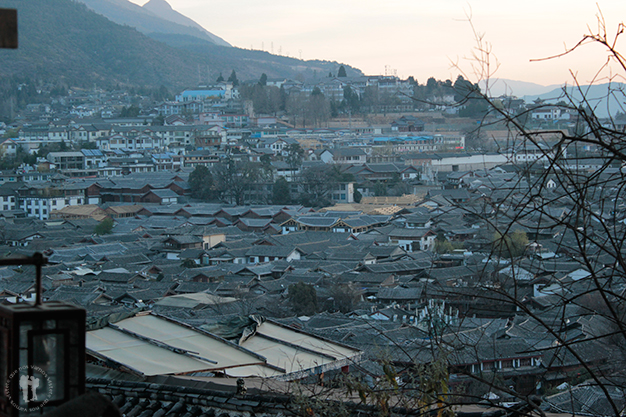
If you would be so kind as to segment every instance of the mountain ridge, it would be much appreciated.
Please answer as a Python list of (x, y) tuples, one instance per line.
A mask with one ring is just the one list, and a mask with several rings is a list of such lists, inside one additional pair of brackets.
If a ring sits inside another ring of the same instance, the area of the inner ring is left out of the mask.
[[(337, 71), (340, 63), (324, 61), (304, 61), (263, 52), (215, 45), (206, 40), (192, 50), (173, 47), (144, 35), (132, 27), (117, 24), (89, 9), (84, 3), (71, 0), (56, 0), (52, 2), (44, 0), (4, 0), (3, 7), (17, 8), (20, 46), (17, 50), (0, 50), (0, 73), (4, 78), (4, 85), (12, 77), (36, 79), (43, 83), (61, 83), (69, 86), (124, 85), (183, 88), (193, 87), (199, 83), (213, 82), (221, 72), (227, 76), (234, 68), (240, 79), (258, 79), (263, 72), (269, 77), (295, 78), (300, 74), (305, 78)], [(344, 64), (347, 70), (356, 75), (361, 72)]]
[[(484, 81), (479, 82), (482, 91), (486, 91), (487, 94), (492, 97), (497, 97), (503, 95), (513, 95), (519, 97), (530, 95), (538, 95), (546, 93), (560, 87), (560, 85), (552, 85), (546, 86), (531, 82), (499, 78), (491, 78), (488, 84)], [(488, 91), (485, 90), (488, 86)]]
[[(155, 3), (151, 6), (146, 7), (150, 1), (142, 7), (127, 0), (76, 0), (77, 2), (85, 4), (88, 8), (114, 22), (121, 25), (126, 25), (134, 28), (146, 35), (153, 33), (160, 33), (181, 34), (193, 36), (207, 40), (219, 46), (232, 46), (227, 42), (213, 34), (192, 20), (173, 10), (169, 4), (163, 0), (159, 3)], [(172, 10), (169, 14), (162, 3), (166, 4)]]
[(597, 117), (604, 118), (616, 115), (618, 111), (624, 113), (624, 102), (626, 102), (626, 97), (624, 92), (626, 88), (626, 83), (603, 83), (594, 85), (584, 85), (579, 87), (569, 86), (562, 86), (541, 94), (524, 96), (523, 99), (529, 103), (539, 98), (549, 104), (555, 104), (560, 101), (564, 101), (569, 105), (579, 106), (582, 105), (591, 107)]
[(155, 15), (165, 20), (184, 26), (195, 28), (206, 34), (213, 43), (220, 46), (232, 46), (223, 39), (208, 31), (202, 26), (193, 20), (173, 9), (169, 3), (165, 0), (151, 0), (140, 7), (151, 12)]

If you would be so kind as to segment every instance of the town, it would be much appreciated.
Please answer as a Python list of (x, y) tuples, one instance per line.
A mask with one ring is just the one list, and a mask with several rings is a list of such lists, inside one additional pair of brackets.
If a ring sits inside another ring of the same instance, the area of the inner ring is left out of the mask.
[[(234, 69), (229, 79), (154, 98), (129, 91), (71, 90), (41, 103), (29, 104), (2, 128), (0, 188), (0, 241), (4, 258), (42, 252), (48, 261), (43, 270), (43, 300), (69, 302), (87, 310), (87, 385), (111, 397), (122, 413), (137, 415), (157, 399), (182, 412), (209, 409), (251, 412), (283, 409), (279, 400), (256, 394), (268, 391), (267, 380), (333, 388), (356, 381), (372, 390), (387, 380), (410, 386), (443, 363), (451, 403), (513, 404), (533, 394), (547, 413), (611, 413), (612, 402), (601, 396), (601, 386), (582, 383), (595, 375), (619, 375), (623, 347), (613, 313), (624, 319), (621, 238), (625, 216), (622, 163), (598, 143), (563, 142), (581, 126), (581, 112), (564, 104), (529, 102), (510, 96), (485, 98), (460, 76), (455, 83), (432, 80), (423, 85), (391, 75), (349, 77), (341, 69), (314, 83), (288, 79), (237, 80)], [(9, 303), (35, 300), (32, 265), (0, 268), (0, 296)], [(183, 398), (190, 393), (207, 394), (189, 381), (210, 381), (212, 395), (192, 404)], [(165, 378), (183, 392), (148, 390)], [(609, 127), (623, 133), (626, 123), (618, 116)], [(236, 387), (240, 399), (228, 395), (238, 377), (247, 388)], [(622, 402), (624, 389), (615, 387), (609, 398)], [(283, 385), (273, 385), (272, 392), (287, 393)], [(520, 122), (521, 130), (510, 129), (510, 121)]]

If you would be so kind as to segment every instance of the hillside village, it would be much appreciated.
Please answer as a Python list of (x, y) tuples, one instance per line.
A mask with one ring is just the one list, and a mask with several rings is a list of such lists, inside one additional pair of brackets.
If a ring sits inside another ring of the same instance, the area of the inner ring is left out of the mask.
[[(386, 362), (396, 369), (399, 379), (409, 379), (412, 365), (434, 363), (445, 346), (451, 390), (502, 404), (512, 400), (514, 394), (542, 396), (542, 409), (556, 413), (581, 413), (609, 408), (593, 385), (581, 385), (589, 368), (609, 374), (619, 371), (620, 345), (602, 338), (614, 325), (602, 315), (587, 314), (594, 301), (567, 302), (586, 292), (590, 274), (613, 294), (623, 294), (625, 281), (614, 274), (618, 256), (591, 244), (583, 247), (567, 223), (577, 219), (576, 183), (556, 174), (540, 185), (535, 182), (553, 159), (585, 176), (601, 170), (602, 191), (588, 195), (586, 203), (601, 222), (588, 224), (597, 243), (623, 230), (622, 169), (592, 146), (560, 149), (554, 129), (532, 145), (501, 127), (491, 128), (482, 139), (465, 127), (476, 122), (443, 105), (455, 98), (442, 96), (441, 104), (417, 110), (410, 100), (399, 100), (371, 112), (384, 115), (377, 124), (349, 112), (303, 128), (278, 114), (259, 114), (230, 82), (183, 92), (173, 100), (147, 105), (131, 117), (120, 117), (119, 107), (127, 111), (131, 102), (104, 92), (67, 96), (62, 103), (34, 105), (5, 129), (8, 137), (0, 145), (4, 169), (0, 174), (0, 240), (2, 257), (43, 253), (49, 263), (43, 270), (44, 299), (71, 302), (88, 310), (88, 385), (112, 397), (123, 413), (139, 415), (155, 400), (130, 394), (134, 388), (166, 379), (184, 390), (205, 389), (188, 381), (206, 378), (230, 391), (236, 378), (246, 378), (252, 393), (268, 389), (254, 385), (261, 379), (318, 383), (348, 373), (371, 383), (384, 377)], [(309, 99), (317, 90), (341, 103), (353, 90), (361, 96), (372, 82), (398, 96), (411, 96), (410, 85), (393, 77), (331, 78), (313, 87), (293, 80), (267, 80), (265, 84)], [(0, 295), (6, 303), (33, 299), (35, 287), (30, 266), (0, 268)], [(257, 399), (221, 404), (218, 393), (201, 404), (181, 399), (164, 401), (181, 414), (211, 408), (246, 411), (279, 407)], [(528, 111), (529, 125), (541, 130), (544, 123), (566, 130), (576, 123), (576, 116), (554, 106), (538, 103)], [(193, 331), (205, 349), (191, 357), (178, 344), (167, 336)], [(471, 375), (496, 375), (504, 389), (494, 393)], [(197, 179), (204, 166), (213, 185), (208, 195), (201, 194)], [(122, 353), (125, 343), (137, 344), (148, 350)], [(577, 340), (573, 350), (562, 349), (559, 340)]]

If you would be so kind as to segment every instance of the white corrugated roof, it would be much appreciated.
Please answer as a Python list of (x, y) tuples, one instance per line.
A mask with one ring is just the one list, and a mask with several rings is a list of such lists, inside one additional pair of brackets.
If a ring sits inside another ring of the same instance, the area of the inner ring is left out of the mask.
[(97, 356), (109, 359), (144, 375), (183, 374), (204, 371), (224, 370), (228, 375), (235, 377), (259, 376), (289, 379), (291, 374), (309, 373), (342, 366), (360, 358), (361, 352), (347, 346), (329, 341), (270, 322), (265, 322), (257, 327), (257, 333), (239, 345), (175, 321), (154, 315), (139, 315), (87, 333), (87, 350)]
[(111, 328), (105, 328), (88, 332), (86, 341), (87, 349), (147, 376), (194, 372), (205, 370), (214, 366), (213, 364), (180, 354), (136, 338)]

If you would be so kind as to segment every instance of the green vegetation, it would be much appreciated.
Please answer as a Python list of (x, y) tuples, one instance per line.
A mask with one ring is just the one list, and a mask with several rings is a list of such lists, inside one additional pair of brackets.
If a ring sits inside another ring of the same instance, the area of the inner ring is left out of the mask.
[(273, 186), (272, 193), (272, 203), (278, 205), (288, 205), (292, 203), (289, 184), (284, 177), (279, 177), (275, 182)]
[(288, 297), (292, 307), (297, 315), (312, 315), (316, 313), (318, 309), (317, 298), (317, 294), (315, 288), (311, 285), (303, 282), (299, 282), (288, 287)]
[(331, 296), (326, 300), (325, 310), (334, 311), (339, 311), (343, 313), (347, 313), (353, 311), (361, 300), (361, 292), (351, 284), (343, 285), (337, 284), (331, 288), (330, 293)]
[(260, 83), (252, 85), (244, 85), (240, 86), (240, 91), (241, 97), (245, 100), (252, 100), (254, 111), (257, 114), (276, 114), (280, 111), (284, 111), (287, 97), (283, 89), (273, 86), (268, 86)]
[(460, 242), (452, 242), (448, 241), (444, 234), (440, 231), (435, 239), (435, 243), (434, 252), (441, 254), (452, 253), (454, 250), (463, 248), (463, 244)]
[(127, 107), (123, 107), (120, 114), (120, 117), (136, 117), (138, 116), (140, 112), (140, 108), (138, 106), (132, 105)]
[(524, 254), (529, 243), (526, 233), (521, 231), (516, 231), (502, 235), (500, 232), (496, 232), (492, 244), (494, 253), (500, 256), (508, 258), (515, 258), (523, 255)]
[(227, 81), (232, 83), (235, 87), (239, 85), (239, 81), (238, 81), (236, 73), (234, 69), (233, 69)]
[(287, 156), (285, 157), (285, 161), (289, 166), (294, 171), (298, 169), (302, 164), (304, 157), (304, 150), (299, 143), (290, 143), (285, 149)]
[(114, 223), (113, 219), (109, 217), (104, 218), (99, 224), (95, 226), (94, 232), (96, 235), (100, 235), (111, 234), (113, 229)]
[(27, 164), (32, 165), (36, 164), (37, 160), (37, 155), (32, 155), (27, 153), (21, 145), (16, 148), (16, 155), (4, 155), (0, 154), (0, 170), (13, 170), (18, 168), (22, 164)]
[(184, 268), (190, 269), (199, 267), (201, 265), (199, 265), (192, 259), (185, 259), (181, 262), (180, 266)]
[(213, 199), (215, 197), (215, 193), (213, 176), (207, 167), (199, 164), (190, 175), (188, 182), (192, 197), (205, 201)]

